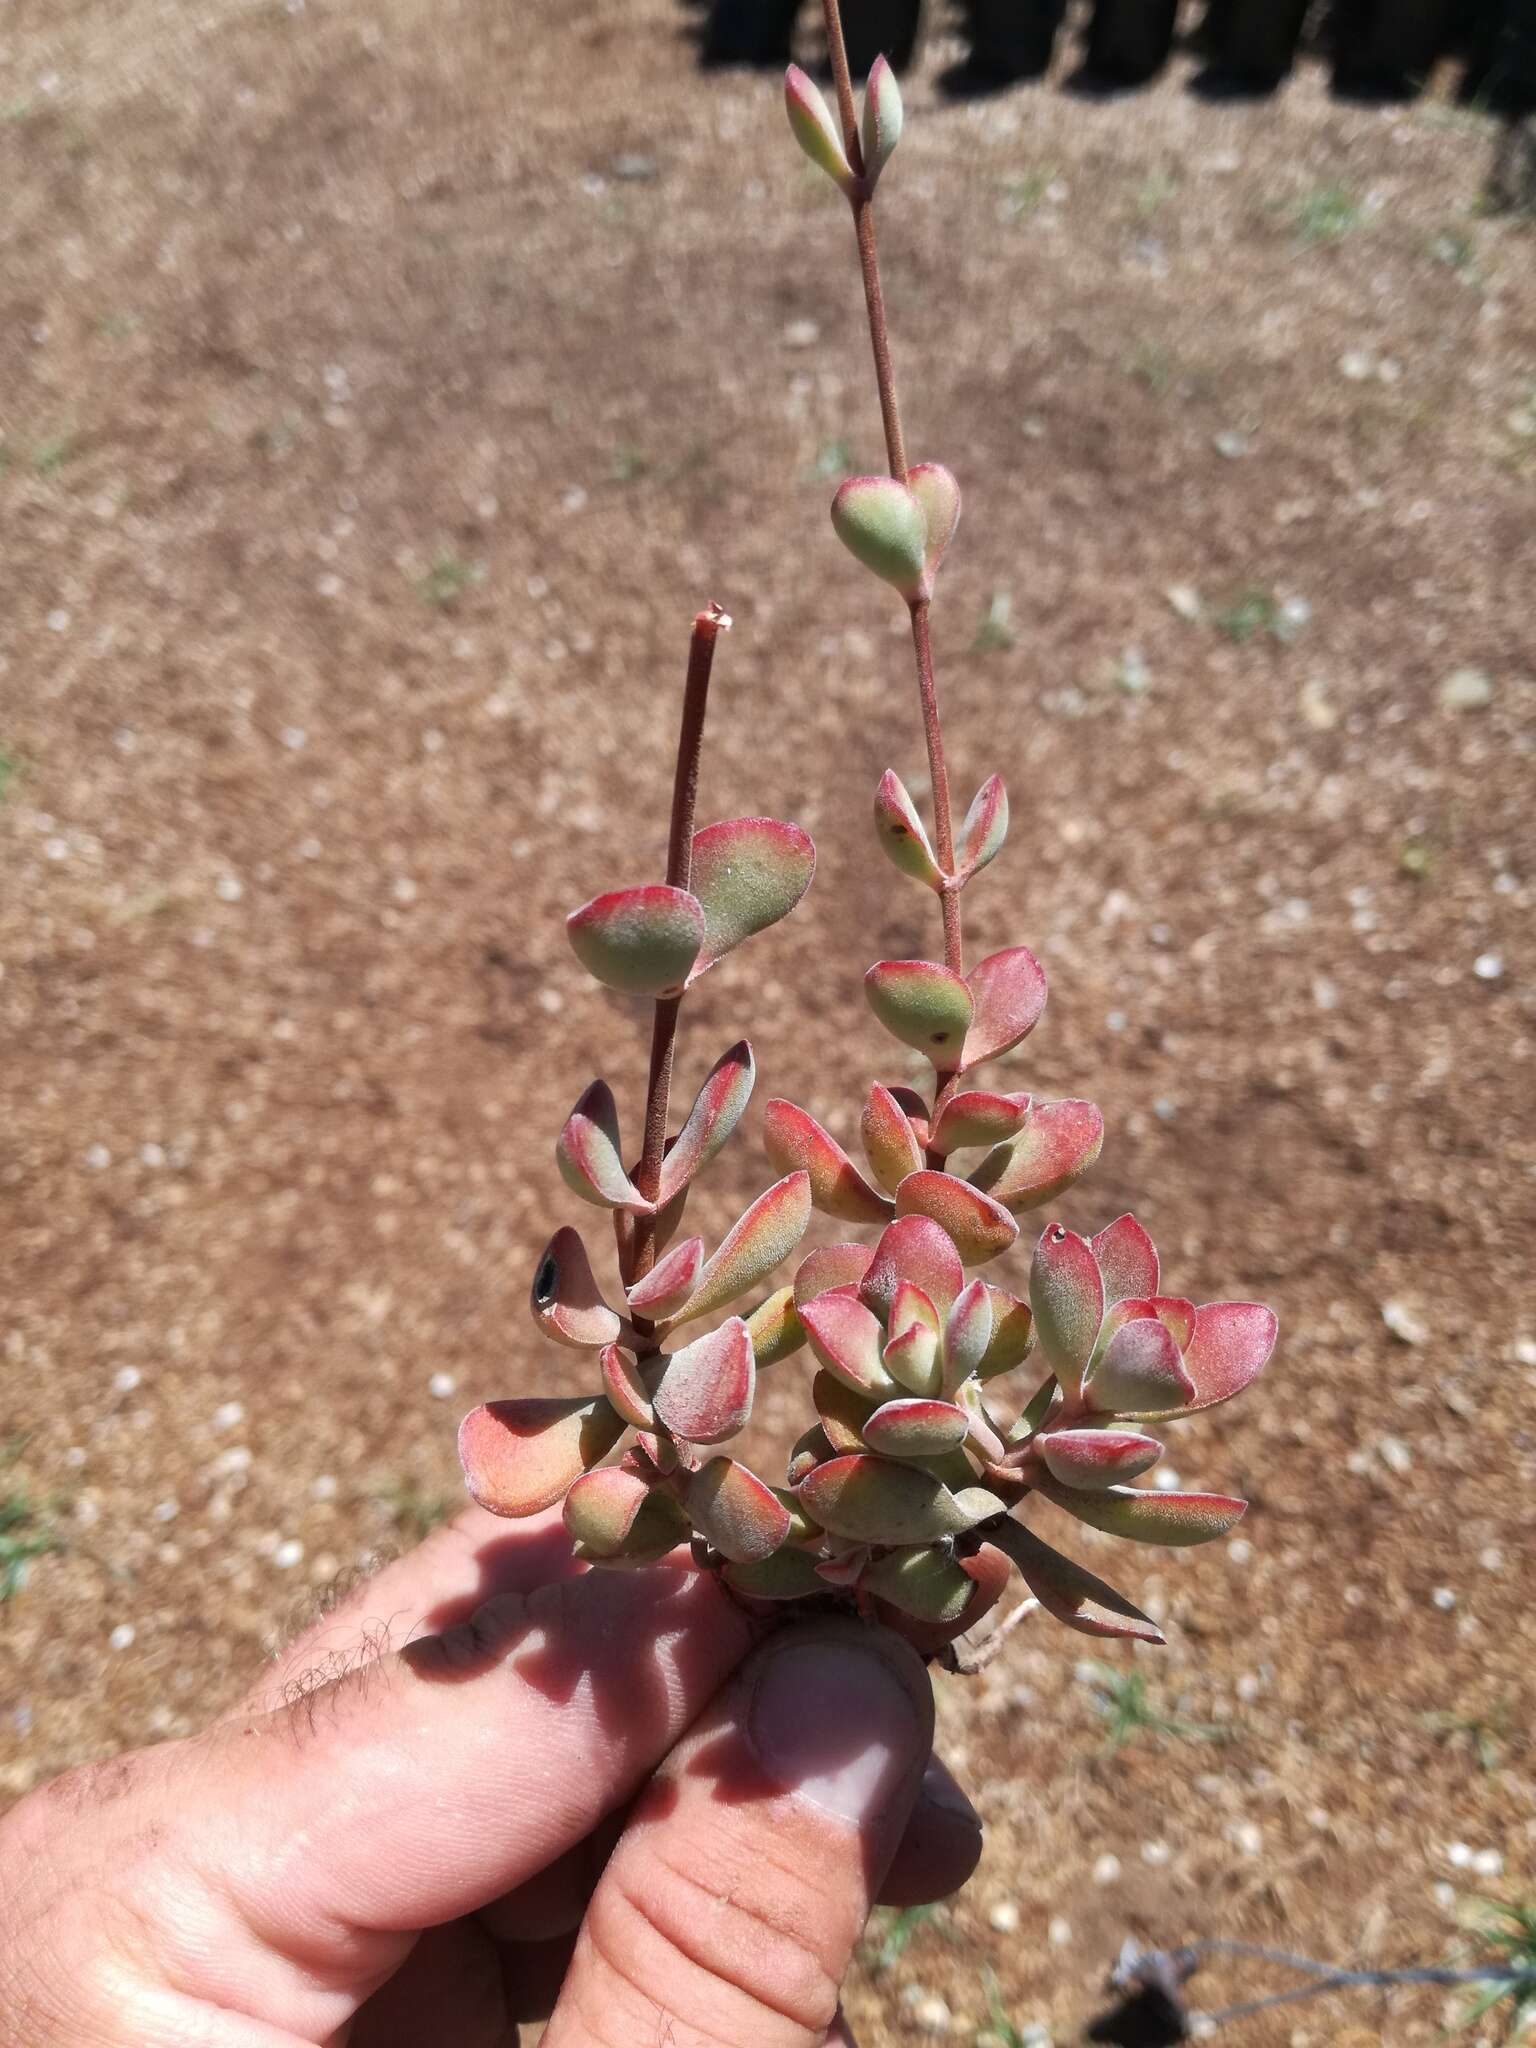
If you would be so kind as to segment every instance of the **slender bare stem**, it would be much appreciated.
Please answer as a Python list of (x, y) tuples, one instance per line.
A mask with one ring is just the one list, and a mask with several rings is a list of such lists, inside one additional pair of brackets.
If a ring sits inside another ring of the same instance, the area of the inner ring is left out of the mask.
[[(875, 234), (872, 196), (865, 187), (862, 148), (838, 0), (822, 0), (827, 39), (846, 151), (859, 181), (851, 202), (890, 474), (905, 483), (908, 467), (886, 320)], [(954, 872), (953, 824), (943, 734), (938, 711), (929, 625), (929, 601), (925, 597), (910, 607), (924, 730), (933, 789), (936, 851), (946, 876)], [(946, 888), (941, 897), (946, 963), (952, 972), (963, 973), (963, 932), (959, 890)], [(940, 1075), (940, 1089), (951, 1077)]]
[[(686, 890), (690, 885), (693, 830), (705, 718), (716, 642), (720, 632), (729, 628), (730, 618), (715, 604), (697, 615), (693, 626), (673, 786), (666, 879), (669, 886)], [(669, 1114), (671, 1077), (682, 993), (659, 998), (655, 1004), (642, 1155), (634, 1175), (636, 1187), (651, 1201), (657, 1196)], [(637, 1216), (627, 1256), (623, 1258), (626, 1288), (652, 1269), (656, 1253), (655, 1217)], [(650, 1336), (653, 1325), (636, 1317), (636, 1328), (642, 1336)]]

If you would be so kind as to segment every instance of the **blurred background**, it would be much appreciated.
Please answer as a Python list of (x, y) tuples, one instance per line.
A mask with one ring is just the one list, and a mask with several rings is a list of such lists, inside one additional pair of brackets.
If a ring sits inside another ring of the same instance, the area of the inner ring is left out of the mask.
[[(646, 1019), (577, 969), (560, 918), (592, 892), (657, 874), (689, 620), (712, 597), (736, 617), (718, 665), (701, 816), (773, 812), (817, 836), (819, 879), (795, 917), (714, 971), (685, 1010), (679, 1093), (749, 1030), (766, 1094), (789, 1094), (850, 1140), (869, 1078), (905, 1079), (858, 988), (869, 959), (933, 950), (938, 925), (875, 849), (868, 807), (883, 767), (925, 788), (904, 617), (829, 535), (835, 481), (883, 461), (847, 213), (790, 143), (772, 74), (697, 66), (707, 18), (670, 0), (512, 8), (503, 0), (13, 0), (1, 24), (0, 1034), (1, 1038), (0, 1791), (10, 1797), (71, 1763), (196, 1729), (342, 1571), (415, 1537), (459, 1499), (454, 1424), (481, 1397), (566, 1386), (572, 1365), (535, 1341), (524, 1299), (543, 1239), (575, 1209), (553, 1166), (554, 1132), (584, 1083), (604, 1073), (638, 1131)], [(1270, 96), (1190, 92), (1210, 55), (1182, 47), (1132, 96), (1067, 93), (1089, 24), (1062, 28), (1045, 82), (955, 98), (975, 37), (932, 8), (905, 82), (909, 129), (881, 191), (882, 253), (910, 450), (957, 472), (967, 504), (934, 617), (958, 797), (998, 770), (1013, 796), (1012, 843), (966, 901), (975, 949), (1027, 941), (1052, 977), (1050, 1008), (999, 1084), (1097, 1099), (1110, 1131), (1101, 1164), (1060, 1206), (1078, 1228), (1136, 1207), (1182, 1294), (1273, 1300), (1282, 1347), (1260, 1388), (1169, 1446), (1182, 1480), (1252, 1495), (1237, 1538), (1190, 1554), (1077, 1546), (1165, 1621), (1171, 1647), (1132, 1656), (1032, 1622), (978, 1678), (939, 1678), (946, 1745), (990, 1826), (983, 1869), (951, 1906), (876, 1924), (850, 2006), (862, 2040), (1077, 2041), (1121, 1943), (1236, 1935), (1371, 1964), (1465, 1958), (1477, 1900), (1536, 1898), (1532, 1690), (1536, 1352), (1532, 748), (1536, 719), (1536, 241), (1484, 201), (1498, 118), (1457, 98), (1465, 52), (1381, 105), (1335, 97), (1328, 59), (1308, 56)], [(1233, 2024), (1258, 2045), (1431, 2041), (1465, 2001), (1434, 1991), (1371, 1993)], [(766, 1177), (754, 1114), (697, 1199), (697, 1227), (717, 1233)], [(803, 1359), (765, 1388), (766, 1424), (787, 1441), (805, 1399)], [(1191, 1989), (1218, 2007), (1258, 1980), (1226, 1967)]]

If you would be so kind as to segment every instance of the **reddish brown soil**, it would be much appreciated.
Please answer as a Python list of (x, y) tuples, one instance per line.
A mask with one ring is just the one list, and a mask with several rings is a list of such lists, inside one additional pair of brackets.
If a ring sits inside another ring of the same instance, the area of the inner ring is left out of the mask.
[[(451, 1425), (474, 1398), (562, 1382), (524, 1318), (526, 1275), (548, 1228), (571, 1213), (550, 1155), (557, 1120), (593, 1071), (609, 1075), (637, 1129), (642, 1020), (582, 980), (559, 915), (596, 888), (656, 871), (687, 618), (708, 596), (732, 610), (703, 803), (801, 819), (820, 841), (820, 880), (796, 919), (714, 973), (686, 1014), (684, 1084), (749, 1027), (765, 1078), (848, 1134), (868, 1076), (902, 1077), (861, 1001), (862, 966), (938, 942), (923, 900), (879, 861), (867, 816), (878, 770), (922, 759), (900, 617), (828, 536), (826, 473), (881, 459), (845, 218), (789, 148), (771, 81), (696, 78), (670, 0), (570, 0), (530, 32), (501, 0), (161, 6), (150, 0), (14, 0), (0, 35), (6, 601), (0, 623), (4, 1088), (5, 1430), (32, 1433), (7, 1482), (55, 1496), (66, 1544), (0, 1612), (0, 1782), (12, 1794), (72, 1761), (195, 1727), (318, 1586), (457, 1486)], [(1246, 1935), (1373, 1962), (1444, 1957), (1467, 1898), (1536, 1890), (1531, 1678), (1536, 1301), (1531, 1294), (1536, 273), (1530, 236), (1473, 210), (1487, 140), (1444, 110), (1347, 110), (1303, 77), (1274, 106), (1207, 108), (1179, 88), (1100, 105), (1044, 89), (959, 109), (936, 101), (930, 47), (885, 207), (884, 254), (912, 453), (952, 464), (968, 501), (935, 622), (958, 784), (1002, 770), (1014, 796), (1013, 844), (967, 903), (974, 949), (1026, 939), (1053, 976), (1047, 1020), (1007, 1070), (1013, 1085), (1096, 1097), (1112, 1135), (1066, 1218), (1094, 1225), (1134, 1203), (1182, 1292), (1263, 1294), (1281, 1309), (1283, 1348), (1262, 1388), (1172, 1446), (1181, 1477), (1253, 1495), (1240, 1547), (1113, 1557), (1112, 1571), (1169, 1617), (1172, 1647), (1135, 1660), (1157, 1708), (1229, 1730), (1226, 1743), (1146, 1735), (1110, 1753), (1072, 1635), (1032, 1623), (981, 1679), (941, 1681), (945, 1734), (992, 1830), (977, 1881), (851, 1998), (864, 2041), (901, 2037), (917, 1990), (946, 1998), (965, 2042), (984, 2024), (983, 1964), (1015, 2020), (1074, 2038), (1122, 1936)], [(1424, 1992), (1251, 2023), (1252, 2043), (1431, 2040), (1443, 2008)], [(1298, 639), (1232, 638), (1210, 619), (1250, 587), (1311, 606)], [(764, 1177), (754, 1127), (698, 1204), (715, 1230)], [(1485, 706), (1444, 709), (1444, 679), (1470, 665), (1492, 681)], [(1013, 646), (973, 646), (994, 592), (1010, 600)], [(805, 1395), (794, 1364), (765, 1405), (786, 1434)], [(1124, 690), (1124, 650), (1140, 649), (1151, 688)]]

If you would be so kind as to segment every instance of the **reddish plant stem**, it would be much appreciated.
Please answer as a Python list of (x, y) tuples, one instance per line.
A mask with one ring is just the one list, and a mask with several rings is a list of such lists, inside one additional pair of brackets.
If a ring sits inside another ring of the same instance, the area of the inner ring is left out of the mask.
[[(696, 616), (693, 626), (673, 786), (666, 879), (669, 886), (685, 890), (690, 886), (692, 845), (703, 735), (716, 641), (720, 632), (729, 628), (730, 619), (716, 604)], [(642, 1154), (633, 1179), (641, 1193), (653, 1201), (658, 1192), (670, 1103), (670, 1087), (682, 993), (659, 998), (655, 1004)], [(652, 1269), (656, 1255), (656, 1218), (648, 1215), (636, 1216), (627, 1256), (620, 1240), (626, 1289)], [(637, 1316), (635, 1328), (644, 1339), (651, 1336), (655, 1325)]]
[[(865, 187), (862, 148), (838, 0), (822, 0), (827, 39), (846, 152), (859, 182), (851, 200), (890, 474), (905, 483), (908, 468), (887, 327), (875, 235), (872, 197)], [(946, 876), (954, 872), (953, 825), (944, 742), (937, 704), (929, 624), (929, 599), (923, 598), (909, 606), (922, 714), (934, 799), (936, 853)], [(946, 888), (941, 897), (946, 963), (952, 972), (963, 973), (963, 932), (959, 890)], [(940, 1093), (953, 1076), (941, 1073), (938, 1079)]]

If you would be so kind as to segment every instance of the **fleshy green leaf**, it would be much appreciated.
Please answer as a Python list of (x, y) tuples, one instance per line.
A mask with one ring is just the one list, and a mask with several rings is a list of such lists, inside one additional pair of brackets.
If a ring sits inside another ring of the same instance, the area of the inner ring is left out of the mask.
[(606, 1081), (594, 1080), (584, 1092), (569, 1115), (557, 1141), (556, 1158), (563, 1180), (581, 1199), (606, 1209), (623, 1208), (647, 1212), (652, 1208), (632, 1182), (623, 1166), (616, 1102)]
[(901, 138), (904, 116), (902, 100), (895, 72), (882, 53), (877, 56), (868, 73), (861, 120), (861, 141), (866, 189), (872, 191)]
[(771, 1163), (782, 1173), (802, 1169), (809, 1175), (812, 1204), (819, 1210), (841, 1220), (857, 1223), (884, 1222), (892, 1213), (892, 1201), (872, 1188), (836, 1140), (809, 1113), (782, 1099), (772, 1099), (765, 1107), (762, 1138)]
[(485, 1403), (466, 1416), (459, 1429), (459, 1453), (471, 1495), (479, 1505), (497, 1515), (520, 1518), (532, 1515), (560, 1500), (572, 1483), (613, 1448), (626, 1426), (603, 1397), (567, 1399), (534, 1397)]
[(794, 1302), (792, 1287), (782, 1287), (766, 1298), (746, 1319), (748, 1335), (753, 1348), (755, 1363), (759, 1371), (800, 1350), (806, 1344), (806, 1334)]
[(812, 1400), (820, 1421), (820, 1426), (833, 1455), (864, 1451), (863, 1425), (875, 1411), (879, 1399), (866, 1399), (829, 1371), (823, 1370), (815, 1375), (812, 1385)]
[(929, 529), (924, 509), (913, 491), (889, 475), (850, 477), (839, 486), (832, 503), (831, 516), (835, 532), (856, 559), (913, 603), (927, 595), (926, 561)]
[(1075, 1390), (1092, 1355), (1104, 1311), (1102, 1278), (1088, 1241), (1058, 1225), (1050, 1225), (1038, 1241), (1032, 1262), (1030, 1296), (1035, 1330), (1045, 1358), (1065, 1388)]
[(866, 972), (864, 985), (869, 1004), (881, 1025), (898, 1040), (922, 1052), (941, 1070), (958, 1065), (973, 1013), (971, 990), (961, 977), (938, 963), (919, 960), (878, 962)]
[(809, 1551), (785, 1547), (762, 1560), (744, 1564), (728, 1564), (722, 1574), (728, 1586), (747, 1598), (769, 1601), (791, 1601), (811, 1597), (825, 1590), (818, 1574), (816, 1556)]
[(877, 1319), (861, 1301), (838, 1290), (820, 1295), (802, 1305), (799, 1312), (813, 1352), (823, 1367), (854, 1392), (871, 1399), (886, 1399), (902, 1391), (882, 1361), (884, 1333)]
[(755, 1382), (755, 1360), (744, 1320), (733, 1316), (716, 1330), (669, 1355), (652, 1397), (655, 1413), (673, 1435), (693, 1443), (715, 1444), (739, 1433), (751, 1413)]
[[(591, 1557), (605, 1559), (620, 1556), (628, 1551), (644, 1511), (656, 1496), (645, 1481), (617, 1466), (586, 1473), (574, 1482), (566, 1496), (562, 1519), (569, 1534)], [(686, 1535), (686, 1520), (675, 1514), (668, 1517), (663, 1510), (661, 1526), (649, 1532), (656, 1555), (662, 1555)]]
[(942, 892), (943, 876), (933, 851), (924, 825), (908, 792), (893, 771), (887, 769), (877, 789), (874, 812), (877, 835), (884, 850), (897, 869), (938, 893)]
[(1084, 1380), (1083, 1391), (1090, 1410), (1099, 1414), (1139, 1416), (1183, 1409), (1195, 1398), (1195, 1384), (1186, 1371), (1175, 1338), (1162, 1321), (1149, 1315), (1124, 1321), (1103, 1347)]
[(861, 1590), (922, 1621), (939, 1623), (957, 1620), (966, 1610), (975, 1591), (975, 1582), (946, 1552), (929, 1545), (889, 1551), (866, 1567), (860, 1581)]
[(815, 1248), (808, 1253), (797, 1269), (793, 1289), (796, 1307), (802, 1309), (807, 1302), (836, 1288), (858, 1288), (874, 1256), (869, 1246), (855, 1243), (835, 1243)]
[(565, 1225), (552, 1236), (536, 1268), (530, 1294), (530, 1306), (536, 1322), (553, 1339), (574, 1349), (597, 1349), (619, 1338), (622, 1325), (619, 1317), (602, 1299), (582, 1240), (575, 1230)]
[(882, 1234), (860, 1288), (860, 1297), (878, 1316), (889, 1318), (899, 1284), (904, 1280), (923, 1290), (940, 1318), (946, 1317), (966, 1281), (958, 1251), (940, 1225), (926, 1216), (912, 1215), (896, 1219)]
[(711, 1069), (661, 1166), (658, 1201), (664, 1206), (681, 1193), (722, 1148), (738, 1124), (751, 1095), (755, 1078), (755, 1065), (750, 1044), (743, 1039), (728, 1049)]
[(994, 774), (981, 787), (968, 810), (961, 829), (957, 851), (957, 869), (960, 876), (968, 879), (991, 863), (1005, 841), (1009, 823), (1009, 807), (1005, 788), (1001, 778)]
[(808, 158), (829, 176), (849, 197), (855, 192), (857, 180), (848, 160), (843, 139), (824, 97), (814, 82), (797, 66), (789, 65), (785, 79), (785, 101), (790, 128), (797, 142)]
[(930, 1137), (930, 1149), (944, 1155), (960, 1150), (1004, 1143), (1021, 1130), (1032, 1102), (1028, 1093), (1003, 1094), (984, 1091), (963, 1091), (950, 1097), (940, 1112)]
[(724, 1455), (710, 1458), (689, 1481), (686, 1500), (688, 1514), (701, 1536), (730, 1562), (742, 1564), (760, 1561), (779, 1549), (791, 1533), (791, 1515), (774, 1491), (742, 1464)]
[(1133, 1432), (1096, 1428), (1056, 1430), (1037, 1439), (1036, 1450), (1047, 1471), (1062, 1484), (1079, 1490), (1100, 1491), (1146, 1472), (1163, 1455), (1160, 1442)]
[(893, 1091), (877, 1083), (872, 1086), (861, 1117), (861, 1137), (867, 1159), (878, 1183), (893, 1196), (902, 1179), (924, 1165), (923, 1149), (901, 1097), (910, 1091)]
[(967, 1517), (951, 1490), (916, 1466), (894, 1463), (871, 1454), (841, 1456), (816, 1467), (795, 1490), (813, 1519), (832, 1534), (860, 1544), (901, 1545), (931, 1542), (969, 1527)]
[(992, 1329), (985, 1353), (975, 1369), (976, 1377), (984, 1382), (1010, 1371), (1022, 1361), (1033, 1343), (1033, 1319), (1028, 1305), (1007, 1291), (989, 1284), (988, 1291), (993, 1313)]
[(944, 1381), (951, 1391), (976, 1372), (985, 1357), (992, 1337), (994, 1313), (992, 1291), (984, 1280), (970, 1281), (957, 1298), (946, 1321), (944, 1337)]
[(962, 1067), (966, 1071), (1017, 1046), (1029, 1033), (1042, 1015), (1047, 995), (1046, 977), (1036, 957), (1025, 947), (1014, 947), (991, 955), (979, 962), (966, 979), (973, 1003), (973, 1019), (964, 1041)]
[(652, 1320), (662, 1320), (686, 1301), (697, 1285), (704, 1261), (703, 1239), (696, 1237), (685, 1241), (666, 1253), (646, 1275), (627, 1291), (627, 1303), (631, 1311)]
[(922, 463), (908, 470), (907, 486), (922, 511), (925, 530), (925, 582), (929, 588), (958, 525), (961, 509), (960, 487), (951, 472), (940, 463)]
[(1010, 1517), (990, 1532), (990, 1541), (1010, 1556), (1030, 1589), (1046, 1611), (1076, 1631), (1096, 1637), (1127, 1638), (1161, 1646), (1165, 1639), (1155, 1623), (1113, 1588), (1037, 1538)]
[(907, 1393), (927, 1399), (938, 1395), (942, 1388), (941, 1331), (938, 1314), (928, 1296), (919, 1288), (903, 1280), (896, 1287), (886, 1325), (890, 1333), (882, 1354), (887, 1370)]
[(1006, 1208), (961, 1179), (937, 1170), (924, 1169), (907, 1177), (896, 1194), (897, 1217), (919, 1215), (931, 1217), (947, 1233), (964, 1264), (973, 1265), (989, 1261), (1008, 1249), (1018, 1236), (1018, 1226)]
[(835, 1454), (823, 1427), (819, 1422), (803, 1433), (792, 1448), (787, 1464), (786, 1474), (789, 1486), (793, 1488), (816, 1465), (828, 1459)]
[(620, 992), (654, 997), (681, 990), (705, 940), (705, 913), (698, 899), (688, 892), (663, 885), (649, 885), (600, 894), (569, 916), (566, 930), (580, 962), (599, 982)]
[(864, 1443), (875, 1452), (900, 1459), (936, 1457), (963, 1444), (969, 1431), (969, 1419), (964, 1409), (944, 1401), (910, 1397), (891, 1400), (876, 1410), (863, 1425)]
[(1052, 1480), (1042, 1480), (1037, 1491), (1081, 1521), (1116, 1537), (1162, 1546), (1179, 1547), (1201, 1544), (1223, 1536), (1241, 1519), (1248, 1503), (1238, 1499), (1217, 1495), (1136, 1490), (1116, 1487), (1104, 1492), (1080, 1492)]
[(777, 1182), (748, 1208), (730, 1231), (704, 1269), (697, 1289), (674, 1319), (680, 1323), (725, 1306), (762, 1281), (802, 1239), (811, 1214), (809, 1176), (798, 1171)]
[(1106, 1307), (1110, 1308), (1126, 1299), (1156, 1296), (1159, 1280), (1159, 1259), (1150, 1236), (1131, 1214), (1124, 1214), (1096, 1234), (1090, 1242), (1104, 1278)]
[(635, 1359), (614, 1343), (603, 1348), (599, 1360), (605, 1395), (617, 1414), (627, 1423), (642, 1431), (652, 1431), (656, 1424), (649, 1393)]
[(971, 1182), (1015, 1213), (1044, 1204), (1072, 1185), (1096, 1161), (1103, 1143), (1103, 1118), (1096, 1106), (1086, 1101), (1034, 1102), (1018, 1135), (988, 1154), (968, 1176)]
[(807, 891), (815, 871), (815, 848), (808, 834), (795, 825), (764, 817), (747, 817), (716, 823), (695, 833), (692, 846), (691, 888), (703, 910), (705, 929), (703, 944), (688, 978), (691, 984), (731, 950), (788, 915)]

